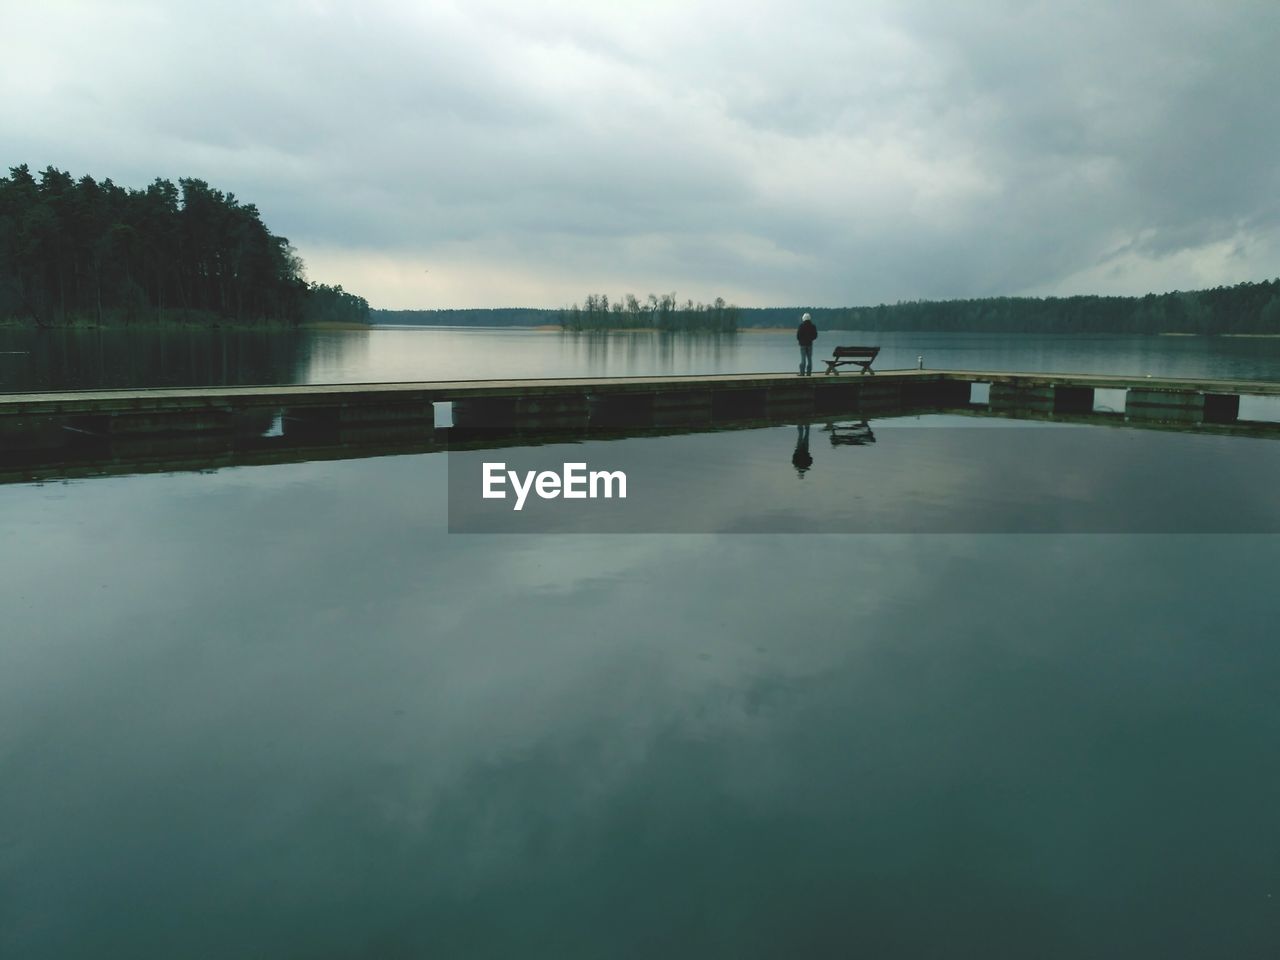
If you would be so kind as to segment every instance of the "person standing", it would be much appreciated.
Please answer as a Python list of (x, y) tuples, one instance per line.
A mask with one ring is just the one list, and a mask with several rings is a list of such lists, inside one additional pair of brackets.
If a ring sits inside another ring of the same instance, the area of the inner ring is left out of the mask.
[(796, 336), (800, 349), (800, 363), (799, 376), (811, 376), (812, 366), (812, 345), (818, 334), (817, 328), (813, 323), (809, 313), (804, 313), (796, 332)]

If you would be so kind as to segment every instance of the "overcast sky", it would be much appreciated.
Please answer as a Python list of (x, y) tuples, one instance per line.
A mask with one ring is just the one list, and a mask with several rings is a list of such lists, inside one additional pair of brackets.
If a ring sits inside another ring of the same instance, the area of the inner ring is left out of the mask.
[(140, 188), (156, 177), (197, 176), (258, 206), (268, 227), (294, 242), (313, 280), (343, 284), (379, 307), (562, 306), (595, 291), (728, 299), (742, 305), (841, 305), (1004, 294), (1143, 293), (1280, 277), (1280, 1), (1088, 0), (1073, 3), (929, 0), (649, 2), (470, 0), (463, 2), (245, 2), (0, 0), (0, 163), (59, 168)]

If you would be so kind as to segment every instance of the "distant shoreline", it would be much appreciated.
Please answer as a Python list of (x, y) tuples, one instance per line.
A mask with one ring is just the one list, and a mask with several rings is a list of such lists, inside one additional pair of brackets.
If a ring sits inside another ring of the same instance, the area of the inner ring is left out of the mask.
[[(1186, 338), (1211, 337), (1249, 339), (1280, 339), (1280, 333), (1200, 333), (1165, 331), (1150, 332), (1132, 331), (1083, 331), (1079, 332), (1049, 331), (931, 330), (886, 330), (856, 329), (849, 327), (823, 327), (821, 332), (828, 333), (844, 332), (869, 334), (882, 333), (888, 335), (932, 335), (937, 334), (978, 335), (1003, 338), (1032, 336), (1055, 337), (1092, 337), (1107, 336), (1130, 337), (1173, 337)], [(589, 335), (603, 333), (654, 334), (672, 333), (705, 336), (709, 331), (666, 331), (653, 328), (630, 328), (624, 327), (583, 330), (569, 330), (553, 324), (533, 325), (445, 324), (375, 323), (366, 326), (355, 325), (353, 329), (437, 329), (460, 330), (519, 330), (544, 333), (566, 333)], [(741, 326), (735, 330), (714, 333), (718, 336), (742, 334), (794, 334), (794, 327), (771, 327)]]
[[(572, 331), (555, 324), (524, 325), (364, 323), (350, 321), (326, 321), (292, 324), (281, 321), (257, 321), (141, 320), (127, 323), (114, 321), (103, 322), (76, 320), (40, 325), (28, 319), (0, 318), (0, 329), (55, 330), (204, 330), (217, 329), (241, 331), (284, 332), (294, 330), (327, 331), (364, 331), (376, 329), (525, 330), (538, 333), (596, 334), (601, 333), (652, 334), (675, 333), (705, 336), (709, 331), (665, 331), (654, 328), (612, 328)], [(1075, 333), (1045, 331), (921, 330), (855, 330), (845, 327), (823, 327), (825, 333), (847, 332), (882, 333), (887, 335), (918, 334), (978, 334), (1003, 337), (1039, 336), (1133, 336), (1189, 338), (1212, 337), (1239, 339), (1280, 339), (1280, 333), (1198, 333), (1174, 331), (1144, 332), (1118, 331), (1094, 331)], [(795, 332), (793, 327), (769, 326), (741, 326), (735, 330), (714, 333), (718, 336), (740, 334), (787, 334)]]

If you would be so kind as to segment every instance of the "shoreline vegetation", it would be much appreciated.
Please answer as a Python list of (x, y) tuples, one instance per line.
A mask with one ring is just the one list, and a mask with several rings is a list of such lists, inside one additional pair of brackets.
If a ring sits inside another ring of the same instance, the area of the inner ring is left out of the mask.
[(270, 233), (256, 208), (195, 178), (180, 178), (177, 185), (159, 177), (144, 190), (129, 189), (86, 175), (77, 180), (50, 165), (37, 178), (22, 164), (0, 179), (0, 321), (38, 327), (108, 327), (142, 325), (207, 327), (222, 326), (266, 328), (335, 323), (369, 324), (368, 301), (335, 286), (305, 281), (304, 265), (287, 239)]
[(680, 305), (674, 293), (659, 296), (651, 293), (643, 303), (634, 294), (626, 294), (610, 303), (606, 294), (588, 294), (582, 306), (576, 303), (558, 312), (557, 321), (560, 328), (572, 332), (603, 330), (646, 330), (709, 333), (737, 332), (741, 311), (718, 296), (711, 304), (695, 303), (690, 299)]
[[(827, 307), (805, 306), (766, 308), (722, 305), (720, 317), (733, 316), (728, 332), (793, 331), (801, 313), (810, 312), (819, 329), (864, 331), (1041, 334), (1215, 335), (1242, 337), (1280, 337), (1280, 279), (1195, 291), (1176, 291), (1142, 296), (1005, 297), (942, 301), (911, 301), (860, 307)], [(511, 308), (432, 310), (370, 310), (370, 321), (375, 324), (481, 327), (549, 327), (562, 330), (692, 329), (715, 332), (714, 326), (664, 327), (660, 323), (662, 299), (652, 297), (642, 304), (633, 296), (609, 302), (602, 296), (588, 299), (588, 305), (557, 309)], [(716, 307), (702, 305), (704, 317)], [(678, 309), (688, 311), (688, 301)]]

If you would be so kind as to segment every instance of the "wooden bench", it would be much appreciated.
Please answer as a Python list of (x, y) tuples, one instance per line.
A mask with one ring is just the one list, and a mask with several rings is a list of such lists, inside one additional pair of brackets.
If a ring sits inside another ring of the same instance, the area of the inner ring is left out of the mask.
[(857, 365), (862, 367), (862, 373), (870, 373), (874, 375), (875, 371), (871, 369), (871, 364), (879, 353), (880, 347), (849, 346), (836, 346), (833, 352), (833, 357), (824, 361), (827, 365), (826, 374), (839, 374), (838, 367), (844, 365)]

